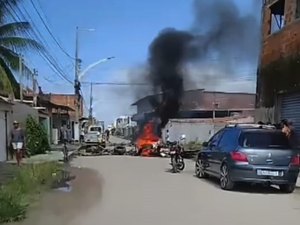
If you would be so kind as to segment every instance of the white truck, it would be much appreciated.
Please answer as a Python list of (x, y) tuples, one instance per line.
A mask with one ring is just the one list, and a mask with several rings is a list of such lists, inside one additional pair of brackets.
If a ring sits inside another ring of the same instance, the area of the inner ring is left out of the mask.
[(91, 125), (90, 127), (89, 125), (87, 132), (84, 136), (84, 142), (87, 144), (99, 144), (103, 141), (102, 138), (103, 131), (102, 126), (96, 125)]

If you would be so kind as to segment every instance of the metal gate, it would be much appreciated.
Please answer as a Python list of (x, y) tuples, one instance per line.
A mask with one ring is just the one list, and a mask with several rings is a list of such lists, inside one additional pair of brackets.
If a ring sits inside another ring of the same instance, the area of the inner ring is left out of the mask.
[(293, 93), (291, 94), (285, 94), (280, 96), (280, 116), (281, 120), (283, 119), (287, 119), (293, 122), (293, 125), (296, 131), (296, 133), (299, 141), (300, 139), (300, 93)]

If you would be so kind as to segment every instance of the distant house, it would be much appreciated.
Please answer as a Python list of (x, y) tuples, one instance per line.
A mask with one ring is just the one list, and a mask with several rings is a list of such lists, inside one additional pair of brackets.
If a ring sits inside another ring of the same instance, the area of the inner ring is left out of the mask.
[[(185, 91), (181, 100), (181, 106), (177, 118), (171, 118), (166, 126), (162, 131), (163, 139), (168, 129), (169, 133), (169, 137), (174, 140), (177, 140), (181, 134), (186, 134), (186, 141), (205, 141), (227, 123), (231, 121), (241, 122), (240, 121), (254, 122), (255, 106), (255, 94), (247, 93), (238, 93), (216, 92), (206, 91), (202, 89), (193, 90)], [(151, 103), (154, 98), (160, 99), (160, 95), (152, 96), (147, 96), (132, 104), (137, 107), (137, 113), (132, 118), (138, 125), (142, 125), (146, 121), (156, 117)]]
[[(216, 118), (229, 117), (235, 115), (254, 116), (255, 106), (255, 99), (256, 95), (249, 93), (239, 93), (217, 92), (206, 91), (202, 89), (193, 90), (185, 91), (181, 100), (181, 104), (180, 111), (177, 118)], [(160, 98), (160, 95), (151, 95), (140, 99), (131, 105), (136, 106), (137, 110), (137, 114), (133, 115), (132, 120), (137, 122), (139, 125), (139, 123), (154, 117), (154, 110), (151, 102), (153, 98)]]

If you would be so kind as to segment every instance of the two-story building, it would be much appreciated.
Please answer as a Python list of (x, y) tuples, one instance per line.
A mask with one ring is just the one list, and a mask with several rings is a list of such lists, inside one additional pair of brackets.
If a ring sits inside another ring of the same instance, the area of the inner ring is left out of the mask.
[[(247, 93), (234, 93), (218, 92), (206, 91), (203, 89), (198, 89), (192, 90), (185, 91), (181, 100), (181, 104), (180, 111), (177, 118), (184, 118), (188, 119), (195, 118), (216, 118), (229, 117), (238, 114), (248, 116), (254, 115), (255, 105), (255, 94)], [(147, 96), (137, 101), (131, 105), (136, 107), (137, 113), (133, 115), (132, 120), (137, 122), (139, 126), (139, 124), (154, 117), (154, 110), (151, 99), (156, 98), (160, 99), (160, 95), (154, 95), (150, 96)]]
[(262, 9), (262, 45), (259, 65), (258, 70), (257, 83), (256, 120), (278, 122), (282, 119), (288, 119), (292, 121), (297, 131), (300, 131), (300, 0), (265, 0)]

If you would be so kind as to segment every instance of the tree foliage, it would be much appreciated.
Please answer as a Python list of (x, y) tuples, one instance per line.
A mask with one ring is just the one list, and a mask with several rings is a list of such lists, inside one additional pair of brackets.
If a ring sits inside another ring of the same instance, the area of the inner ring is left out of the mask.
[(47, 135), (47, 133), (42, 125), (35, 119), (31, 116), (29, 116), (26, 121), (26, 146), (29, 151), (31, 155), (42, 154), (43, 154), (50, 150), (50, 146), (49, 141)]
[[(1, 0), (0, 3), (0, 90), (18, 95), (19, 91), (19, 87), (14, 75), (19, 69), (19, 63), (20, 65), (19, 55), (25, 51), (34, 49), (37, 50), (42, 50), (43, 48), (39, 43), (31, 38), (31, 27), (29, 22), (9, 22), (15, 20), (15, 16), (16, 8), (20, 4), (21, 0)], [(23, 76), (27, 77), (31, 76), (31, 71), (22, 63), (23, 72)]]

